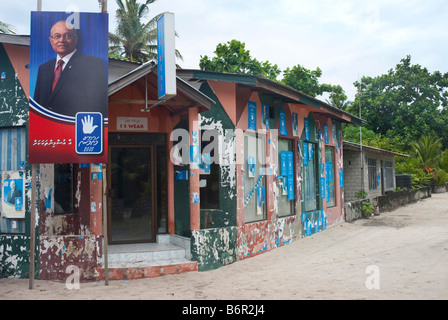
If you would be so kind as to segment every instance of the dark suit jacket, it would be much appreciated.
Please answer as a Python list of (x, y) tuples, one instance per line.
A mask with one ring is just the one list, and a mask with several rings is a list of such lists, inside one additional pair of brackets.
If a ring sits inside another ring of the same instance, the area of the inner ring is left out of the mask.
[(13, 193), (11, 190), (9, 193), (6, 200), (9, 204), (15, 204), (15, 200), (18, 196), (20, 198), (22, 197), (22, 193), (21, 190), (17, 189), (14, 189)]
[(100, 112), (107, 118), (107, 75), (105, 65), (102, 60), (96, 57), (82, 54), (77, 50), (65, 67), (53, 92), (52, 87), (56, 59), (51, 60), (43, 64), (39, 67), (34, 96), (34, 100), (42, 106), (54, 112), (69, 116), (75, 116), (77, 112)]

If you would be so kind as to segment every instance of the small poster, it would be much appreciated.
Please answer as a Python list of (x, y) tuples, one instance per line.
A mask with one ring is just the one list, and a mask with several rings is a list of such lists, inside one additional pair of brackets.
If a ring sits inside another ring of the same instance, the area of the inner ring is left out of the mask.
[(306, 142), (303, 143), (303, 148), (304, 152), (303, 153), (303, 157), (304, 165), (308, 165), (308, 153), (309, 155), (308, 148), (308, 143)]
[(188, 179), (188, 171), (186, 170), (182, 170), (180, 171), (176, 171), (176, 173), (175, 180), (178, 181), (187, 181)]
[(305, 140), (310, 140), (310, 127), (309, 118), (305, 118), (304, 121)]
[(286, 118), (286, 112), (283, 110), (279, 110), (279, 119), (280, 125), (279, 123), (280, 133), (282, 135), (287, 135)]
[(269, 130), (269, 106), (265, 104), (262, 104), (262, 119), (261, 123), (262, 125), (262, 129)]
[(328, 124), (325, 124), (324, 127), (324, 134), (325, 144), (329, 144), (329, 133)]
[(248, 176), (251, 178), (255, 177), (255, 157), (249, 156), (248, 159)]
[(326, 178), (322, 177), (320, 179), (320, 193), (321, 199), (325, 199), (326, 189), (325, 183), (325, 179)]
[(195, 192), (193, 192), (192, 195), (192, 203), (200, 203), (199, 193)]
[(202, 160), (200, 166), (199, 164), (200, 174), (210, 174), (211, 158), (210, 153), (204, 153), (202, 156)]
[(2, 204), (1, 208), (2, 216), (6, 218), (17, 219), (21, 218), (25, 218), (24, 193), (24, 181), (23, 177), (24, 173), (21, 171), (4, 171), (2, 174)]
[(340, 187), (342, 188), (344, 187), (343, 176), (343, 170), (342, 167), (339, 171)]
[(295, 136), (299, 136), (298, 119), (298, 114), (296, 113), (292, 113), (292, 125), (293, 135)]
[(260, 186), (258, 187), (257, 188), (257, 215), (263, 215), (265, 200), (265, 190), (264, 186)]
[(191, 145), (190, 148), (190, 165), (191, 165), (193, 169), (197, 169), (199, 167), (200, 161), (200, 157), (199, 146), (197, 145)]
[(249, 101), (248, 104), (248, 129), (251, 130), (255, 131), (257, 130), (256, 119), (257, 107), (255, 102), (251, 101)]

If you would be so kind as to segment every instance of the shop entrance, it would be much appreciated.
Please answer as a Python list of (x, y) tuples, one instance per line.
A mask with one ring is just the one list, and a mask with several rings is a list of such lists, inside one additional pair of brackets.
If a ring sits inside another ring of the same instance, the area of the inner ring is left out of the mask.
[(109, 220), (109, 244), (155, 242), (157, 233), (166, 233), (167, 202), (166, 197), (166, 151), (164, 146), (153, 144), (138, 145), (134, 144), (119, 145), (109, 144), (109, 163), (108, 167), (109, 195), (110, 199), (108, 208)]

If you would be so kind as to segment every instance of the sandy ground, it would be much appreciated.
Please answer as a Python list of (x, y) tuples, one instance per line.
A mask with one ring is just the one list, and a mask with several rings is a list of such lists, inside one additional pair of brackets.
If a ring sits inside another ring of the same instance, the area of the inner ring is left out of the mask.
[(14, 279), (0, 279), (0, 299), (90, 299), (205, 300), (227, 299), (234, 300), (260, 300), (335, 299), (354, 300), (359, 299), (376, 300), (381, 299), (448, 300), (448, 193), (434, 194), (431, 198), (370, 219), (343, 224), (260, 255), (209, 272), (196, 272), (146, 279), (123, 281), (110, 281), (107, 287), (104, 282), (80, 283), (80, 289), (68, 290), (64, 283), (35, 280), (35, 290), (28, 290), (28, 280)]

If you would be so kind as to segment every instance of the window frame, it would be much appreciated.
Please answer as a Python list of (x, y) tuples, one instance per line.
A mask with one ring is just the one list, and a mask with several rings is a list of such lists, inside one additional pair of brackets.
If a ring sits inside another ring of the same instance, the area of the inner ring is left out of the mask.
[[(244, 177), (244, 220), (245, 224), (268, 220), (267, 219), (267, 194), (266, 171), (266, 142), (267, 138), (266, 134), (255, 132), (247, 131), (243, 133), (244, 153), (243, 171)], [(249, 177), (248, 158), (249, 155), (248, 150), (248, 143), (249, 137), (255, 138), (255, 157), (256, 155), (255, 164), (255, 177)], [(256, 182), (259, 178), (261, 180), (257, 187), (264, 187), (264, 198), (263, 211), (261, 215), (257, 215), (257, 193)], [(254, 201), (255, 199), (255, 205), (252, 213), (248, 213), (248, 206), (249, 202)], [(249, 180), (253, 182), (254, 186), (247, 186)], [(262, 148), (261, 152), (259, 149), (260, 145)], [(260, 156), (262, 156), (262, 160), (260, 163)], [(257, 216), (261, 216), (258, 219)]]

